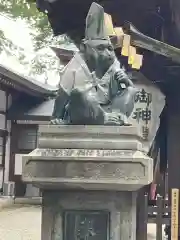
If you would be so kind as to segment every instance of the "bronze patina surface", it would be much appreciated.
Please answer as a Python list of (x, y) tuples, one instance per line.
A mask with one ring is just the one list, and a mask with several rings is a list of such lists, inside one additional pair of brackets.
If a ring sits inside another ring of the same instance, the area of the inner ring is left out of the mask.
[(89, 125), (129, 125), (128, 118), (132, 113), (134, 106), (134, 98), (138, 90), (134, 87), (133, 83), (117, 59), (114, 52), (112, 44), (106, 31), (106, 27), (104, 21), (104, 9), (99, 5), (95, 3), (92, 3), (86, 21), (85, 39), (81, 42), (80, 51), (73, 58), (66, 68), (61, 80), (58, 94), (56, 99), (51, 124), (58, 124)]

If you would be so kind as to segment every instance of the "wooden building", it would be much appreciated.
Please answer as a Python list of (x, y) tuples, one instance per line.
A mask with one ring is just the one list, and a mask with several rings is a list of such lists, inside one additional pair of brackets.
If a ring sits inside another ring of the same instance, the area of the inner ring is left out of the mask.
[(52, 113), (53, 105), (53, 100), (50, 98), (53, 96), (56, 89), (53, 87), (25, 77), (12, 71), (1, 65), (0, 66), (0, 187), (1, 193), (8, 194), (13, 194), (12, 189), (15, 182), (15, 194), (21, 196), (25, 195), (26, 189), (26, 185), (22, 183), (21, 179), (22, 167), (22, 154), (26, 154), (30, 152), (36, 147), (37, 141), (37, 131), (39, 123), (43, 124), (48, 122)]

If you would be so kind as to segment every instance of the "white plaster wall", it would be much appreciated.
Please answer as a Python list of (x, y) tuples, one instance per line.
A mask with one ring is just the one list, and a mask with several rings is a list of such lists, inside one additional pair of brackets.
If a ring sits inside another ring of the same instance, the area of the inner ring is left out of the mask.
[(23, 166), (22, 161), (23, 154), (15, 154), (15, 175), (22, 175), (22, 164)]

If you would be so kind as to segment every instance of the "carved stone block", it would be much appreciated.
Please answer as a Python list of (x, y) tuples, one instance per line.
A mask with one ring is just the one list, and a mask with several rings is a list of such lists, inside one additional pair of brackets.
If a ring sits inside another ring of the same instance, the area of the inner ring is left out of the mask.
[[(106, 190), (121, 190), (134, 191), (145, 185), (150, 183), (152, 181), (153, 165), (152, 159), (151, 159), (141, 151), (137, 150), (141, 144), (141, 139), (134, 128), (121, 127), (77, 126), (48, 126), (40, 128), (39, 147), (28, 155), (24, 157), (23, 180), (28, 183), (32, 183), (41, 188), (52, 188), (61, 189), (68, 188), (73, 189)], [(82, 148), (81, 146), (83, 142), (87, 140), (93, 142), (98, 138), (99, 143), (97, 148), (96, 143), (86, 145), (87, 148)], [(114, 148), (112, 143), (108, 149), (106, 143), (107, 143), (108, 135), (115, 143)], [(68, 147), (62, 148), (62, 142), (65, 137), (66, 143), (69, 142)], [(126, 139), (126, 144), (122, 145), (123, 139)], [(52, 147), (55, 140), (56, 142), (56, 148)], [(77, 149), (73, 147), (77, 145)], [(73, 142), (71, 142), (73, 136)], [(60, 146), (58, 147), (58, 141)]]

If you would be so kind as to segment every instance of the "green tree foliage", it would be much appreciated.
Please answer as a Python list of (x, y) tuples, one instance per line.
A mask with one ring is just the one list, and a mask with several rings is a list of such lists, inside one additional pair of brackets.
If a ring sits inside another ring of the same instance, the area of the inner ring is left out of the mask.
[(26, 22), (27, 26), (32, 29), (31, 36), (33, 44), (34, 50), (37, 53), (33, 59), (28, 63), (26, 57), (26, 53), (19, 47), (13, 44), (12, 40), (6, 38), (3, 32), (0, 29), (0, 52), (3, 50), (10, 54), (15, 54), (18, 59), (22, 64), (31, 64), (31, 70), (30, 74), (34, 75), (35, 74), (41, 74), (45, 71), (49, 71), (53, 69), (54, 71), (53, 63), (54, 65), (54, 59), (47, 54), (38, 53), (42, 49), (50, 45), (56, 46), (73, 44), (72, 43), (69, 38), (65, 35), (64, 35), (58, 37), (54, 37), (49, 23), (46, 15), (42, 13), (37, 10), (35, 1), (31, 0), (27, 1), (28, 0), (0, 0), (0, 14), (15, 20), (18, 19), (22, 19)]
[[(43, 13), (42, 13), (37, 10), (35, 2), (31, 0), (32, 1), (22, 0), (0, 0), (0, 13), (10, 17), (14, 19), (15, 20), (20, 18), (21, 19), (25, 20), (29, 26), (33, 28), (36, 32), (32, 35), (34, 42), (34, 46), (36, 50), (37, 50), (45, 46), (52, 41), (56, 42), (58, 40), (54, 40), (51, 28), (50, 27), (47, 16)], [(63, 44), (66, 40), (67, 44), (69, 40), (67, 37), (63, 36), (63, 37), (59, 39), (59, 44)]]

